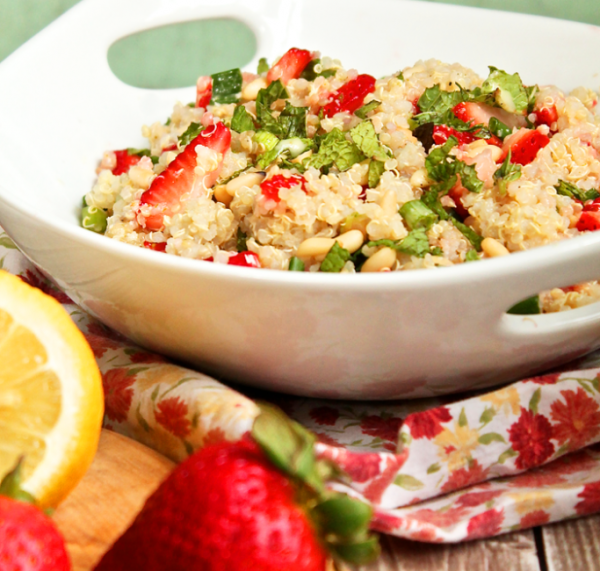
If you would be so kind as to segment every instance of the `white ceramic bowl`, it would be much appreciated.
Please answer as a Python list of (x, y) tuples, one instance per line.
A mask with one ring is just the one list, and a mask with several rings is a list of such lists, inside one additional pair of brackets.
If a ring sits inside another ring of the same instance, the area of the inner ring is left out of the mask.
[[(316, 275), (249, 269), (197, 262), (132, 247), (81, 229), (77, 223), (81, 196), (90, 190), (99, 158), (106, 149), (141, 145), (140, 126), (168, 115), (175, 100), (193, 99), (194, 89), (146, 90), (129, 87), (112, 76), (105, 57), (111, 43), (124, 35), (166, 23), (229, 15), (245, 22), (257, 33), (258, 53), (247, 69), (254, 69), (260, 55), (272, 59), (293, 45), (322, 51), (363, 72), (384, 75), (429, 57), (464, 63), (485, 76), (487, 64), (520, 73), (525, 83), (555, 83), (567, 90), (579, 85), (598, 88), (600, 65), (589, 54), (600, 53), (600, 29), (591, 26), (536, 17), (399, 0), (303, 0), (214, 1), (210, 0), (85, 0), (0, 64), (0, 222), (22, 251), (84, 307), (112, 327), (149, 348), (197, 365), (204, 371), (252, 385), (309, 396), (364, 399), (425, 396), (481, 387), (533, 373), (600, 347), (600, 308), (597, 304), (561, 314), (519, 317), (504, 314), (512, 304), (541, 290), (600, 277), (600, 232), (527, 252), (446, 269), (373, 275)], [(486, 41), (486, 29), (495, 35), (495, 41)]]

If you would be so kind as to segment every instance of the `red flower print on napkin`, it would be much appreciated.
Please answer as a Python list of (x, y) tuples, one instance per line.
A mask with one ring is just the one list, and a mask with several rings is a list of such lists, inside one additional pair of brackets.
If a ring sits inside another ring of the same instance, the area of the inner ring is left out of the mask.
[(504, 509), (491, 509), (477, 515), (470, 519), (467, 529), (467, 538), (471, 539), (487, 537), (495, 535), (499, 533), (501, 529), (501, 525), (504, 519)]
[(40, 277), (30, 270), (26, 269), (24, 274), (18, 275), (24, 282), (31, 286), (39, 289), (43, 292), (52, 297), (62, 304), (72, 304), (74, 303), (69, 296), (57, 288), (53, 287), (44, 279)]
[(561, 395), (566, 401), (557, 400), (551, 404), (551, 419), (557, 423), (553, 427), (553, 438), (561, 445), (567, 442), (572, 450), (582, 447), (600, 433), (600, 407), (582, 388), (578, 388), (576, 392), (572, 390), (561, 391)]
[(561, 374), (562, 373), (554, 373), (552, 374), (548, 374), (535, 377), (528, 379), (523, 382), (531, 382), (542, 385), (555, 384), (558, 380)]
[(456, 507), (476, 507), (494, 499), (503, 494), (503, 490), (485, 490), (483, 491), (468, 492), (458, 498), (456, 502)]
[(548, 523), (550, 519), (550, 514), (543, 510), (536, 510), (522, 517), (520, 521), (520, 527), (523, 529), (531, 527), (536, 527)]
[(440, 490), (444, 493), (460, 489), (476, 483), (481, 482), (487, 479), (488, 470), (483, 468), (476, 459), (469, 462), (467, 467), (454, 470)]
[(187, 405), (178, 397), (171, 397), (160, 401), (157, 405), (155, 415), (156, 421), (171, 433), (180, 438), (186, 437), (191, 432), (191, 423), (187, 417), (188, 411)]
[(108, 371), (102, 375), (102, 380), (105, 398), (105, 414), (111, 420), (119, 422), (124, 422), (127, 418), (133, 395), (133, 389), (130, 387), (136, 382), (136, 374), (129, 374), (128, 368), (117, 368)]
[(374, 437), (378, 437), (384, 440), (388, 440), (393, 442), (397, 442), (398, 433), (403, 421), (401, 418), (395, 417), (384, 418), (384, 417), (377, 415), (372, 415), (362, 418), (360, 426), (363, 433)]
[(600, 511), (600, 482), (594, 482), (596, 483), (586, 484), (583, 490), (576, 496), (583, 499), (575, 507), (576, 512), (580, 515), (585, 515), (594, 513)]
[(438, 511), (428, 508), (424, 508), (416, 511), (411, 514), (407, 514), (407, 517), (442, 528), (451, 526), (459, 522), (467, 514), (469, 510), (464, 507), (454, 506), (445, 511)]
[(541, 464), (551, 456), (554, 451), (554, 445), (549, 441), (552, 437), (552, 426), (546, 417), (521, 407), (521, 415), (517, 422), (512, 425), (508, 432), (513, 449), (519, 454), (514, 463), (518, 469), (526, 470)]
[(311, 410), (309, 414), (312, 419), (319, 425), (323, 425), (334, 426), (340, 416), (338, 410), (328, 406), (321, 406)]
[(445, 407), (439, 407), (418, 413), (410, 414), (406, 419), (404, 425), (410, 429), (411, 436), (416, 439), (423, 438), (432, 439), (444, 430), (440, 424), (450, 421), (452, 417), (449, 410)]

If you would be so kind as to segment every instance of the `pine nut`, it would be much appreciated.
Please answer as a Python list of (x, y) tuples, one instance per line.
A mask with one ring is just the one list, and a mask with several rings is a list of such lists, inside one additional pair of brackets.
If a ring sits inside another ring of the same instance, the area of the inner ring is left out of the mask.
[(392, 213), (393, 212), (397, 212), (398, 208), (397, 199), (396, 193), (392, 190), (388, 190), (383, 196), (381, 202), (381, 208), (386, 212)]
[(411, 186), (416, 187), (421, 187), (426, 185), (427, 181), (427, 177), (425, 169), (422, 168), (415, 171), (411, 177), (410, 182)]
[(254, 172), (252, 173), (248, 173), (242, 174), (228, 182), (225, 188), (228, 193), (232, 196), (234, 195), (236, 191), (245, 186), (249, 188), (257, 184), (260, 184), (266, 175), (264, 172)]
[(347, 250), (351, 253), (353, 253), (359, 249), (362, 245), (364, 241), (364, 237), (362, 232), (357, 229), (353, 229), (338, 236), (334, 239), (341, 247)]
[(245, 100), (255, 100), (260, 90), (267, 87), (267, 83), (265, 78), (259, 77), (248, 83), (242, 90), (242, 98)]
[(489, 237), (485, 237), (481, 243), (481, 247), (485, 254), (489, 257), (496, 257), (508, 255), (510, 253), (506, 247), (496, 240)]
[(490, 145), (492, 144), (488, 145), (488, 149), (490, 149), (492, 157), (493, 162), (498, 162), (501, 157), (503, 153), (502, 149), (495, 145)]
[(361, 269), (361, 272), (378, 272), (391, 270), (397, 259), (395, 250), (388, 247), (384, 247), (365, 261)]
[(336, 241), (330, 238), (316, 237), (312, 237), (303, 241), (297, 249), (296, 256), (301, 257), (315, 257), (327, 254)]
[(213, 194), (215, 200), (222, 203), (228, 207), (233, 200), (233, 196), (227, 192), (225, 185), (219, 185), (214, 187)]

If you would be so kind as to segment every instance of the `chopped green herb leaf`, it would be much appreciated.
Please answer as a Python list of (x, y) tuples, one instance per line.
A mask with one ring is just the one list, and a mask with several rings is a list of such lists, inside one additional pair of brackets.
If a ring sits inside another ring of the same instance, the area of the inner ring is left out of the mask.
[(252, 165), (251, 165), (244, 168), (237, 171), (236, 171), (226, 179), (224, 180), (220, 180), (218, 184), (225, 185), (230, 181), (239, 176), (243, 173), (252, 168)]
[(270, 67), (269, 66), (266, 58), (264, 57), (259, 59), (259, 62), (257, 68), (257, 74), (262, 74), (268, 72)]
[(468, 262), (479, 261), (479, 257), (476, 250), (470, 250), (466, 252), (465, 258), (465, 262)]
[(236, 238), (236, 248), (238, 252), (243, 252), (247, 251), (247, 242), (248, 236), (239, 228), (238, 227)]
[(471, 192), (478, 193), (483, 189), (484, 183), (478, 178), (476, 170), (473, 165), (468, 165), (461, 161), (456, 161), (458, 164), (457, 171), (461, 178), (461, 184)]
[(441, 114), (451, 109), (466, 99), (463, 91), (458, 91), (450, 92), (442, 90), (438, 84), (433, 87), (426, 89), (419, 99), (417, 104), (422, 112), (433, 112)]
[(320, 266), (320, 271), (322, 272), (339, 273), (343, 268), (346, 262), (350, 257), (350, 252), (335, 242), (334, 244), (325, 257)]
[(316, 65), (320, 63), (320, 58), (315, 59), (311, 60), (301, 73), (300, 78), (305, 79), (308, 81), (314, 81), (318, 75), (314, 69)]
[(280, 80), (276, 80), (270, 84), (267, 88), (262, 89), (258, 92), (256, 102), (256, 110), (257, 120), (261, 128), (278, 134), (281, 130), (277, 121), (273, 116), (270, 107), (277, 99), (287, 99), (289, 95)]
[(297, 162), (292, 162), (284, 157), (282, 157), (279, 164), (281, 168), (284, 168), (292, 170), (294, 169), (298, 171), (298, 172), (302, 174), (306, 171), (306, 167), (304, 167), (301, 163)]
[(534, 109), (536, 96), (539, 90), (538, 85), (532, 85), (534, 86), (525, 87), (526, 92), (527, 96), (527, 114), (532, 113)]
[(150, 149), (144, 149), (126, 148), (128, 155), (133, 156), (146, 156), (150, 157), (151, 153)]
[(204, 128), (201, 124), (193, 122), (192, 121), (184, 133), (178, 138), (179, 146), (182, 147), (186, 146), (192, 140), (199, 135)]
[(441, 220), (449, 220), (449, 215), (441, 203), (439, 199), (438, 191), (436, 189), (432, 189), (422, 194), (421, 201), (425, 203)]
[(275, 147), (259, 157), (257, 165), (260, 168), (265, 168), (270, 164), (278, 157), (285, 154), (287, 158), (295, 158), (301, 154), (314, 147), (314, 143), (312, 139), (296, 137), (279, 141)]
[(296, 137), (306, 137), (306, 116), (308, 108), (304, 107), (297, 107), (292, 105), (287, 101), (284, 109), (280, 114), (278, 118), (278, 122), (280, 126), (280, 131), (279, 136), (285, 139)]
[(489, 122), (489, 128), (492, 134), (496, 135), (498, 137), (503, 140), (506, 137), (512, 133), (512, 129), (511, 129), (506, 125), (495, 117), (492, 117)]
[(194, 108), (196, 107), (195, 102), (191, 102), (187, 104), (187, 107)]
[(239, 100), (242, 88), (242, 74), (240, 69), (234, 69), (212, 75), (212, 95), (211, 104), (224, 104), (233, 103)]
[(506, 195), (507, 184), (512, 181), (517, 180), (521, 177), (521, 165), (511, 163), (511, 151), (509, 150), (508, 154), (500, 168), (494, 173), (494, 177), (498, 182), (498, 189), (501, 195)]
[(443, 250), (439, 247), (435, 246), (437, 247), (432, 248), (431, 251), (431, 255), (438, 256), (443, 256)]
[(542, 313), (539, 295), (535, 295), (520, 302), (516, 304), (506, 311), (508, 314), (521, 315), (527, 315), (538, 314)]
[(478, 252), (481, 251), (481, 243), (484, 238), (475, 232), (475, 231), (465, 224), (452, 217), (448, 218), (452, 223), (465, 237)]
[(171, 117), (168, 117), (165, 123), (164, 124), (165, 126), (169, 126), (171, 123)]
[(255, 129), (253, 118), (243, 105), (240, 105), (235, 108), (231, 123), (231, 129), (239, 133)]
[(389, 247), (405, 254), (420, 257), (424, 257), (426, 253), (431, 253), (428, 239), (425, 230), (421, 228), (410, 231), (408, 235), (403, 240), (396, 242), (385, 239), (368, 242), (368, 247), (381, 246)]
[(365, 156), (385, 162), (391, 155), (390, 151), (384, 148), (379, 141), (373, 125), (370, 121), (363, 121), (353, 128), (349, 132), (352, 139)]
[(324, 136), (321, 140), (318, 152), (308, 159), (305, 166), (309, 166), (319, 169), (328, 168), (334, 165), (342, 172), (349, 169), (352, 165), (365, 159), (364, 155), (354, 142), (347, 140), (343, 132), (335, 127), (331, 132)]
[(404, 76), (402, 71), (398, 73), (396, 77), (401, 80), (404, 81)]
[(298, 258), (294, 256), (292, 256), (289, 261), (288, 271), (299, 271), (301, 272), (305, 270), (305, 265), (303, 261)]
[(509, 74), (492, 66), (489, 66), (490, 74), (483, 84), (481, 90), (483, 94), (488, 94), (493, 95), (495, 103), (500, 107), (509, 112), (525, 115), (528, 107), (528, 94), (524, 86), (518, 73), (513, 74)]
[(556, 189), (558, 194), (571, 197), (585, 203), (586, 201), (593, 200), (600, 197), (600, 193), (596, 189), (584, 190), (571, 183), (565, 181), (561, 179), (554, 188)]
[(381, 105), (381, 101), (374, 100), (359, 108), (354, 114), (362, 119), (366, 119), (367, 114), (375, 109)]
[(276, 147), (279, 141), (278, 137), (268, 131), (260, 130), (255, 133), (253, 137), (253, 141), (257, 143), (263, 147), (266, 152), (270, 151)]
[(438, 217), (435, 212), (430, 209), (425, 203), (420, 200), (412, 200), (407, 202), (400, 208), (399, 213), (406, 222), (407, 226), (412, 230), (421, 228), (422, 229), (427, 230), (438, 221)]
[(373, 159), (369, 162), (368, 177), (368, 184), (369, 188), (375, 188), (379, 183), (381, 176), (385, 170), (385, 166), (384, 162)]
[(446, 142), (441, 146), (434, 149), (430, 152), (425, 161), (426, 168), (429, 178), (435, 181), (440, 182), (444, 181), (451, 177), (455, 177), (456, 173), (454, 157), (450, 157), (450, 151), (459, 143), (455, 136), (450, 136)]

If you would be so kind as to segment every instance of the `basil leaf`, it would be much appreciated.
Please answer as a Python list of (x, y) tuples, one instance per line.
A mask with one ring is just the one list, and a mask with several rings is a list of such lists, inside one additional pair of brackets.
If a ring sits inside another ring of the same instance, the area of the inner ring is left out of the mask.
[(375, 109), (381, 105), (381, 101), (374, 100), (364, 105), (354, 112), (355, 115), (362, 119), (366, 119), (367, 114)]
[(291, 105), (288, 101), (285, 107), (278, 119), (281, 130), (281, 137), (285, 139), (296, 137), (305, 138), (306, 136), (306, 116), (308, 108), (306, 107), (298, 107)]
[(518, 73), (513, 74), (509, 74), (492, 66), (489, 66), (490, 74), (483, 84), (481, 90), (483, 94), (492, 94), (496, 104), (501, 108), (509, 112), (524, 115), (526, 114), (529, 102), (528, 94), (524, 86)]
[(342, 270), (346, 262), (350, 257), (350, 252), (346, 249), (342, 247), (335, 241), (334, 244), (325, 257), (320, 266), (320, 272), (338, 273)]
[(268, 72), (270, 68), (268, 64), (267, 59), (263, 57), (259, 59), (259, 60), (257, 68), (257, 74), (262, 74)]
[(509, 150), (508, 154), (500, 168), (494, 173), (494, 177), (498, 182), (498, 189), (501, 195), (505, 195), (507, 190), (507, 184), (512, 181), (517, 180), (521, 177), (521, 165), (511, 163), (511, 151)]
[(321, 139), (319, 149), (317, 153), (308, 159), (304, 166), (310, 166), (319, 169), (328, 168), (334, 165), (342, 172), (349, 169), (352, 165), (365, 159), (364, 155), (354, 142), (347, 140), (344, 134), (341, 130), (335, 128)]
[(369, 188), (375, 188), (379, 183), (381, 176), (385, 170), (385, 166), (383, 162), (373, 159), (369, 162), (368, 177), (368, 184)]
[(489, 122), (489, 129), (491, 133), (495, 135), (502, 140), (506, 137), (512, 133), (512, 129), (511, 129), (506, 125), (495, 117), (492, 117)]
[(565, 181), (561, 179), (554, 187), (559, 195), (569, 196), (570, 198), (580, 200), (582, 203), (600, 197), (600, 192), (594, 189), (591, 189), (586, 191), (571, 183)]
[(373, 158), (385, 162), (391, 155), (391, 153), (381, 145), (378, 138), (373, 125), (370, 121), (365, 121), (360, 123), (349, 131), (350, 135), (353, 141), (366, 157)]
[(481, 244), (483, 237), (478, 234), (472, 229), (468, 226), (452, 217), (449, 218), (452, 223), (465, 237), (478, 252), (481, 251)]
[(199, 135), (204, 128), (201, 124), (193, 122), (192, 121), (184, 133), (178, 137), (178, 142), (180, 147), (183, 147), (190, 143), (195, 137)]
[(211, 104), (225, 104), (237, 102), (241, 96), (242, 84), (242, 74), (240, 69), (234, 69), (212, 75), (212, 95)]
[(231, 129), (239, 133), (242, 133), (246, 131), (253, 130), (255, 129), (253, 118), (243, 105), (240, 105), (235, 108), (231, 123)]

